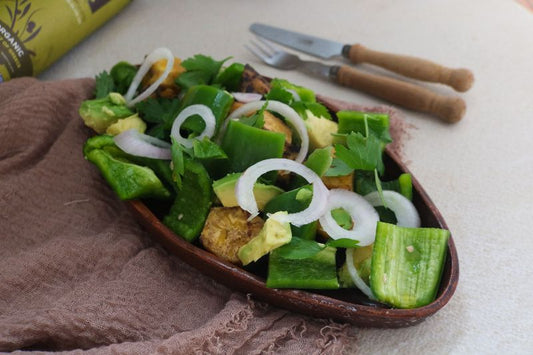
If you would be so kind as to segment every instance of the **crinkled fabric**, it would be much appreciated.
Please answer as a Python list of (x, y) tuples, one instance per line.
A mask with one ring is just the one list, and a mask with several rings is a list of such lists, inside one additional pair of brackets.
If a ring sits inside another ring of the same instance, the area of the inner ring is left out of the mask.
[(81, 147), (92, 132), (84, 126), (77, 112), (81, 101), (92, 96), (95, 80), (81, 79), (52, 82), (42, 82), (32, 78), (22, 78), (0, 84), (0, 351), (25, 351), (109, 354), (190, 354), (203, 353), (226, 354), (336, 354), (345, 352), (348, 344), (354, 344), (354, 327), (326, 320), (314, 319), (257, 302), (243, 294), (231, 290), (204, 276), (161, 248), (135, 221), (104, 181), (95, 167), (84, 159)]

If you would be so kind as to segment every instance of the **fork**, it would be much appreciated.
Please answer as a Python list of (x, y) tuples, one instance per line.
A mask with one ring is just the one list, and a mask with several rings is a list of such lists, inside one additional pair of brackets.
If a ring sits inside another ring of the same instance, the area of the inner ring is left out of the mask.
[(315, 61), (302, 60), (298, 56), (282, 50), (263, 39), (257, 37), (257, 41), (251, 41), (250, 45), (244, 45), (248, 50), (268, 65), (283, 70), (299, 70), (307, 74), (328, 79), (341, 85), (355, 89), (415, 111), (428, 113), (436, 116), (442, 120), (450, 123), (459, 121), (465, 113), (466, 107), (465, 101), (458, 97), (451, 97), (435, 93), (425, 88), (406, 82), (388, 77), (370, 74), (345, 65), (328, 65)]

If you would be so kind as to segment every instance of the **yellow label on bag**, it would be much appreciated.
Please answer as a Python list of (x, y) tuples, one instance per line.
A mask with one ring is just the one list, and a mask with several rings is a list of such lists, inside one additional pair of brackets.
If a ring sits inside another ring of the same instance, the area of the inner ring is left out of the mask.
[(40, 73), (75, 45), (107, 21), (132, 0), (0, 0), (0, 82), (16, 77), (25, 76), (34, 76)]

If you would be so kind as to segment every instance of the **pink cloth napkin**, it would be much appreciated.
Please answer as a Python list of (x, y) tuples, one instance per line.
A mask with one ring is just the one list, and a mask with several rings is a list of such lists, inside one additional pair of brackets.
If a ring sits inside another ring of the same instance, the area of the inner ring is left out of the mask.
[(336, 354), (347, 350), (347, 344), (354, 344), (354, 327), (326, 320), (314, 319), (254, 301), (252, 297), (231, 290), (204, 276), (161, 248), (144, 232), (109, 188), (95, 167), (83, 158), (82, 145), (92, 132), (84, 126), (77, 112), (81, 101), (92, 96), (94, 82), (91, 78), (46, 83), (28, 77), (0, 84), (0, 351), (28, 350), (100, 353), (161, 353), (184, 354), (202, 353), (241, 354), (275, 353)]

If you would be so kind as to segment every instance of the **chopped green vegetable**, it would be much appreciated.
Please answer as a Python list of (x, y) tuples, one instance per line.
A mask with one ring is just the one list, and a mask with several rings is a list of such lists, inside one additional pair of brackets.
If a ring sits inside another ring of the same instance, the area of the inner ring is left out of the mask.
[[(353, 250), (353, 262), (358, 274), (364, 282), (368, 285), (369, 281), (371, 266), (372, 257), (373, 245), (362, 247), (358, 247)], [(350, 274), (348, 270), (346, 262), (344, 263), (338, 272), (338, 276), (341, 287), (346, 288), (352, 288), (356, 287)]]
[(156, 137), (163, 140), (169, 140), (170, 131), (174, 120), (177, 116), (181, 106), (180, 101), (176, 99), (158, 98), (149, 98), (136, 104), (135, 107), (138, 112), (144, 121), (148, 122), (150, 126), (147, 133), (152, 136)]
[[(285, 141), (285, 137), (283, 133), (272, 132), (249, 126), (234, 120), (230, 120), (226, 131), (222, 141), (221, 147), (228, 156), (229, 160), (228, 164), (221, 168), (228, 172), (242, 172), (250, 166), (260, 161), (270, 158), (282, 158)], [(266, 178), (271, 180), (277, 175), (268, 173)]]
[(338, 126), (336, 122), (328, 119), (321, 116), (317, 116), (309, 112), (305, 121), (306, 128), (308, 132), (310, 148), (313, 149), (322, 148), (330, 146), (333, 144), (334, 138), (333, 134), (336, 134)]
[(130, 116), (134, 114), (126, 105), (125, 99), (119, 93), (109, 93), (106, 97), (83, 101), (79, 109), (79, 113), (87, 126), (93, 129), (100, 134), (104, 133), (109, 126), (122, 118)]
[(239, 249), (238, 256), (242, 263), (245, 265), (258, 260), (263, 256), (275, 249), (290, 242), (292, 237), (290, 226), (289, 222), (279, 222), (276, 218), (277, 214), (287, 214), (287, 212), (277, 212), (267, 219), (258, 235), (253, 238), (246, 244)]
[(114, 90), (124, 95), (130, 87), (131, 83), (137, 72), (137, 68), (133, 65), (125, 61), (121, 61), (113, 66), (110, 72), (110, 74), (113, 80), (115, 88)]
[(239, 119), (239, 123), (240, 122), (247, 125), (258, 128), (263, 128), (265, 123), (264, 112), (268, 104), (268, 100), (259, 110), (250, 116), (244, 116), (240, 118)]
[(127, 155), (118, 149), (114, 143), (112, 136), (95, 136), (88, 139), (83, 148), (85, 158), (97, 166), (103, 176), (121, 200), (125, 200), (146, 198), (168, 199), (171, 194), (156, 175), (153, 170), (147, 167), (138, 165), (126, 159)]
[[(280, 211), (285, 211), (289, 213), (295, 213), (303, 210), (309, 206), (312, 198), (312, 185), (306, 185), (299, 188), (280, 194), (269, 201), (263, 209), (265, 213), (274, 213)], [(291, 225), (292, 236), (302, 239), (311, 240), (315, 239), (318, 222), (315, 221), (308, 224), (298, 227)]]
[(169, 212), (163, 219), (163, 223), (178, 235), (188, 241), (193, 241), (199, 236), (204, 225), (211, 206), (212, 197), (211, 180), (206, 170), (201, 164), (190, 159), (185, 159), (184, 166), (184, 172), (182, 180), (182, 184)]
[(286, 258), (282, 255), (286, 255), (291, 248), (294, 253), (298, 253), (300, 247), (300, 243), (288, 244), (271, 252), (269, 258), (269, 266), (266, 286), (270, 288), (287, 288), (310, 289), (338, 289), (339, 285), (336, 272), (336, 249), (332, 247), (321, 248), (324, 246), (312, 241), (304, 241), (302, 243), (313, 244), (320, 250), (310, 257), (304, 258)]
[(353, 225), (353, 221), (351, 216), (347, 211), (342, 208), (338, 208), (331, 210), (331, 214), (336, 223), (343, 228), (348, 230), (352, 229)]
[[(316, 101), (315, 93), (311, 90), (307, 88), (293, 84), (288, 81), (283, 79), (276, 78), (271, 81), (271, 87), (269, 92), (264, 96), (268, 100), (274, 100), (282, 102), (290, 106), (305, 119), (312, 115), (325, 118), (331, 121), (331, 116), (326, 107)], [(295, 98), (294, 94), (298, 95), (299, 101)]]
[(103, 71), (99, 74), (95, 76), (95, 99), (105, 98), (111, 92), (115, 91), (115, 85), (112, 77), (107, 71)]
[[(230, 109), (234, 101), (234, 97), (226, 91), (212, 86), (204, 85), (196, 85), (188, 89), (182, 100), (181, 110), (182, 110), (189, 106), (196, 104), (204, 105), (211, 109), (216, 120), (216, 133), (220, 127), (223, 121), (227, 116)], [(205, 128), (205, 121), (195, 115), (190, 117), (181, 125), (181, 129), (186, 130), (197, 135), (201, 133)]]
[(433, 228), (407, 228), (381, 222), (378, 222), (371, 266), (370, 285), (374, 294), (380, 301), (399, 308), (412, 308), (419, 307), (429, 304), (434, 300), (437, 293), (446, 256), (448, 238), (450, 234), (448, 230)]
[(224, 88), (229, 91), (239, 91), (241, 85), (242, 77), (244, 70), (244, 65), (240, 63), (233, 63), (228, 67), (226, 68), (218, 74), (214, 81), (214, 84), (220, 85)]
[[(238, 180), (242, 173), (232, 173), (234, 174), (229, 174), (223, 178), (213, 182), (213, 190), (224, 207), (230, 207), (239, 206), (235, 195), (235, 187)], [(263, 209), (266, 204), (271, 200), (284, 192), (282, 189), (274, 185), (268, 185), (257, 182), (254, 185), (254, 196), (259, 209)]]
[[(387, 181), (381, 181), (381, 185), (383, 190), (390, 190), (398, 192), (410, 200), (412, 200), (412, 182), (411, 175), (407, 173), (402, 173), (398, 179)], [(363, 196), (369, 193), (377, 190), (373, 173), (362, 171), (357, 171), (354, 177), (354, 191)]]
[(207, 137), (205, 137), (201, 140), (195, 139), (193, 142), (193, 154), (196, 159), (204, 160), (207, 159), (226, 159), (227, 157), (226, 153), (220, 148), (220, 146), (213, 142)]
[(139, 133), (144, 133), (146, 129), (146, 123), (137, 115), (139, 114), (134, 114), (134, 115), (124, 118), (119, 119), (114, 123), (108, 126), (106, 130), (106, 134), (112, 135), (114, 136), (119, 134), (127, 130), (132, 129), (136, 129)]
[(218, 74), (223, 63), (231, 58), (229, 57), (224, 59), (219, 62), (208, 56), (198, 54), (193, 57), (185, 60), (180, 64), (188, 70), (176, 78), (176, 84), (180, 86), (182, 89), (186, 90), (195, 85), (210, 85), (214, 79)]
[(366, 137), (359, 133), (352, 132), (346, 136), (346, 142), (347, 146), (340, 144), (336, 144), (335, 147), (336, 157), (344, 162), (350, 169), (372, 171), (376, 168), (381, 175), (384, 169), (382, 158), (382, 152), (380, 140), (371, 134)]
[(324, 175), (324, 176), (328, 177), (345, 176), (350, 174), (354, 169), (350, 168), (345, 162), (338, 158), (333, 158), (330, 168), (328, 169)]
[(323, 176), (331, 166), (333, 159), (333, 148), (331, 146), (319, 149), (315, 149), (308, 157), (304, 164), (306, 166), (315, 172), (319, 176)]
[(350, 134), (351, 132), (360, 133), (365, 136), (367, 136), (366, 127), (368, 127), (369, 132), (373, 134), (381, 140), (384, 144), (389, 143), (392, 141), (389, 131), (389, 118), (388, 114), (352, 111), (337, 111), (338, 125), (338, 133), (343, 134)]

